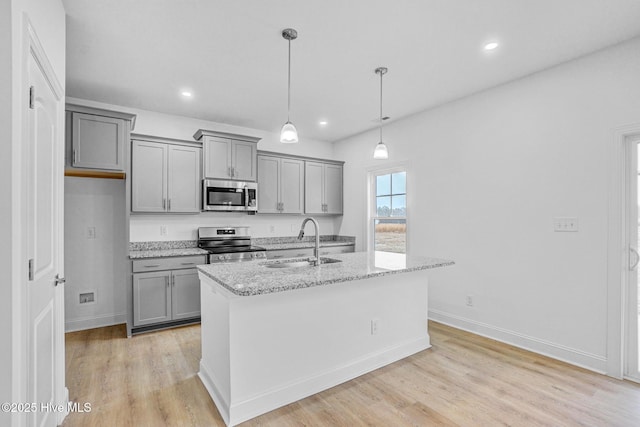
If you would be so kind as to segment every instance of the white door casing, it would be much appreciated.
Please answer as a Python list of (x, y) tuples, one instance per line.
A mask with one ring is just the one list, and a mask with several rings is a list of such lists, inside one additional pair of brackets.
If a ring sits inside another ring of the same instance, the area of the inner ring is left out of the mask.
[[(23, 120), (23, 173), (22, 196), (25, 200), (24, 236), (25, 240), (25, 261), (29, 266), (29, 277), (24, 279), (25, 301), (25, 312), (24, 331), (26, 338), (26, 386), (27, 401), (37, 404), (36, 411), (27, 414), (28, 426), (54, 426), (59, 424), (66, 414), (66, 391), (64, 384), (64, 285), (55, 280), (63, 275), (63, 150), (64, 120), (63, 91), (32, 26), (25, 16), (24, 23), (28, 51), (24, 52), (25, 98)], [(53, 410), (63, 404), (63, 410)]]
[(607, 338), (606, 375), (622, 379), (627, 373), (628, 346), (629, 287), (637, 273), (629, 270), (631, 234), (638, 231), (630, 231), (630, 216), (635, 215), (630, 210), (629, 201), (631, 190), (629, 184), (630, 162), (630, 142), (640, 139), (640, 122), (618, 128), (613, 130), (613, 140), (608, 149), (609, 175), (608, 225), (607, 260)]

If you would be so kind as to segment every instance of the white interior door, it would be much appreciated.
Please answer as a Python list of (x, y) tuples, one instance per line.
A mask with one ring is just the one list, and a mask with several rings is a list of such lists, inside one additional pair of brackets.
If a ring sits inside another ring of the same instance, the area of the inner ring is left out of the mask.
[(625, 340), (625, 378), (640, 382), (639, 361), (640, 354), (639, 347), (639, 323), (640, 307), (638, 287), (638, 267), (640, 260), (638, 249), (639, 222), (638, 220), (639, 182), (640, 177), (638, 169), (638, 137), (628, 139), (627, 150), (627, 177), (626, 181), (627, 217), (627, 244), (628, 250), (626, 310), (627, 314)]
[(27, 400), (37, 405), (37, 410), (29, 414), (28, 426), (57, 426), (60, 412), (49, 409), (46, 405), (60, 405), (59, 386), (64, 383), (64, 346), (63, 327), (61, 323), (63, 306), (60, 302), (61, 292), (59, 277), (63, 265), (62, 252), (62, 216), (63, 204), (62, 181), (62, 155), (63, 115), (60, 91), (56, 90), (46, 64), (46, 57), (32, 46), (26, 61), (26, 66), (30, 97), (24, 116), (27, 128), (24, 150), (25, 180), (22, 193), (26, 200), (26, 246), (29, 268), (29, 278), (26, 289), (27, 378)]

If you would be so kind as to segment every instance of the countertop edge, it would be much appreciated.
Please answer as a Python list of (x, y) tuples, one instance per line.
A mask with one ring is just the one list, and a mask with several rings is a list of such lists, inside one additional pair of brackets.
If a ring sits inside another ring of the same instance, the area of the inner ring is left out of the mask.
[(198, 271), (216, 283), (223, 287), (232, 294), (239, 297), (264, 295), (320, 286), (325, 286), (330, 284), (361, 280), (389, 275), (407, 273), (444, 267), (455, 265), (455, 262), (450, 260), (441, 260), (442, 262), (421, 266), (394, 270), (385, 270), (352, 276), (346, 276), (338, 278), (329, 279), (291, 285), (286, 285), (282, 287), (272, 287), (264, 289), (259, 292), (250, 289), (245, 291), (239, 290), (212, 275), (201, 266), (197, 266)]

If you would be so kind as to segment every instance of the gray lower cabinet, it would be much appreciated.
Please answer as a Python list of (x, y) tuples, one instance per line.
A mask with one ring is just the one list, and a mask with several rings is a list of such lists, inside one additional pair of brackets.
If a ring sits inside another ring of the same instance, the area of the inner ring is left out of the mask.
[[(133, 264), (133, 328), (173, 321), (200, 317), (201, 312), (200, 303), (200, 284), (197, 269), (192, 266), (205, 263), (205, 256), (194, 256), (190, 257), (161, 258), (142, 260), (135, 260)], [(167, 267), (173, 267), (173, 270), (163, 270)]]

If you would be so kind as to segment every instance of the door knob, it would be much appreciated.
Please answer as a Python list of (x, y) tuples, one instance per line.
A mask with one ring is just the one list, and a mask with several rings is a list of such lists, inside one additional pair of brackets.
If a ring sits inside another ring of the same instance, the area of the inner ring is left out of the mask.
[(55, 279), (55, 286), (58, 286), (60, 284), (64, 284), (66, 280), (65, 279), (65, 278), (59, 276), (59, 274), (56, 274)]

